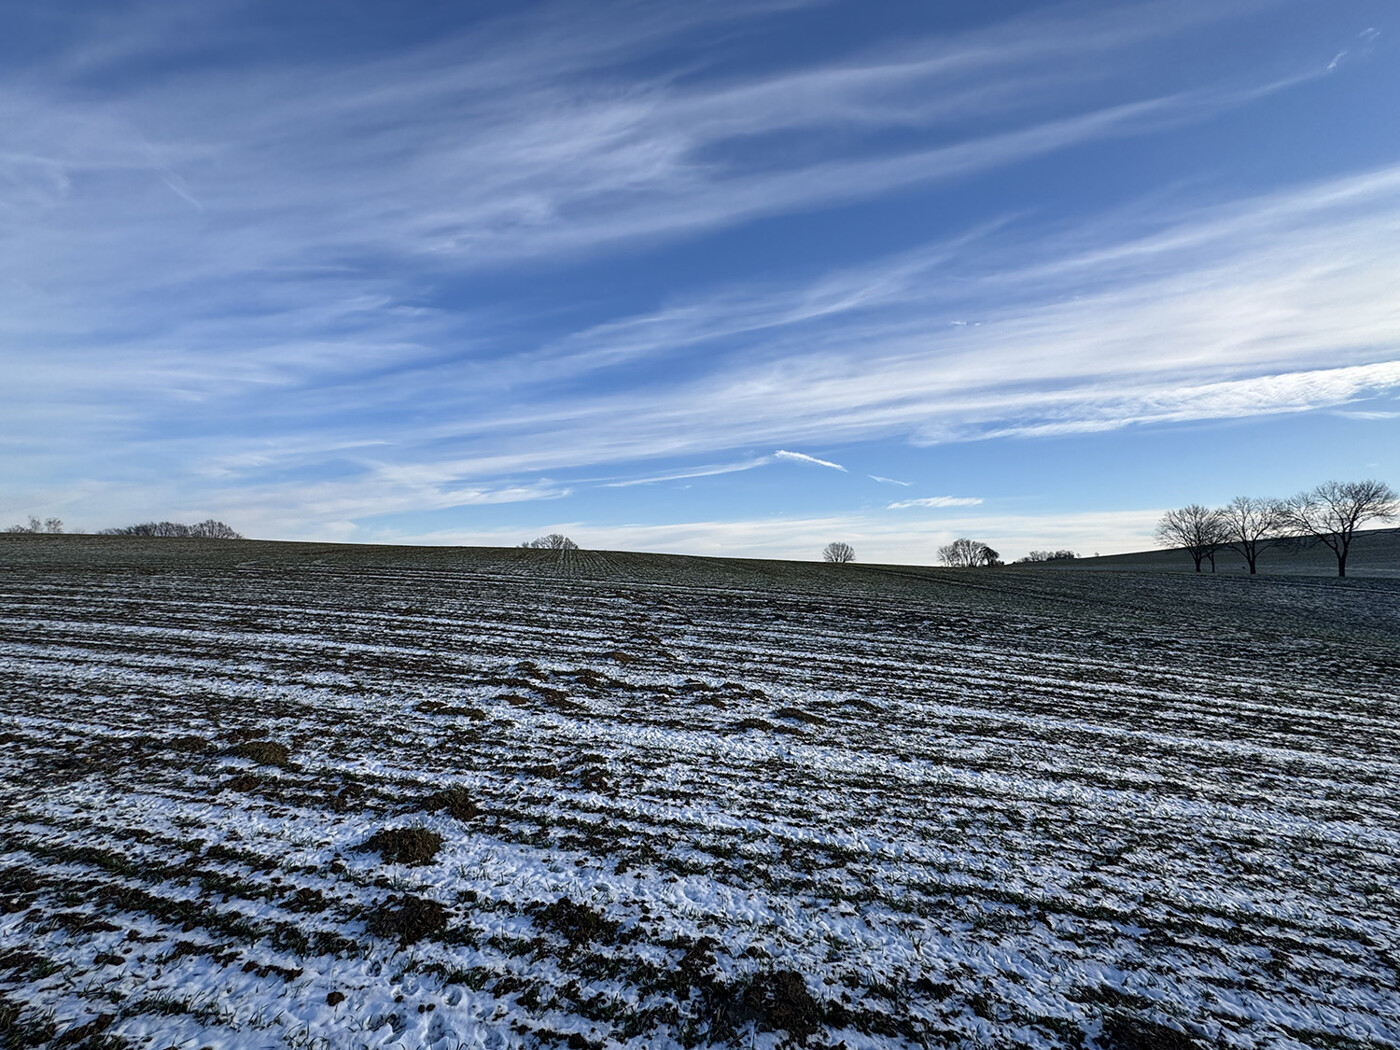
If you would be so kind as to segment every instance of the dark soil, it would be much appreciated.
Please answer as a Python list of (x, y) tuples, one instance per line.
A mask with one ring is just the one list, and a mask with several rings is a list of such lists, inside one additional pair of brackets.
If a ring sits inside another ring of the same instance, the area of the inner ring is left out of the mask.
[(1102, 1033), (1098, 1041), (1103, 1050), (1198, 1050), (1199, 1044), (1183, 1032), (1143, 1017), (1126, 1013), (1115, 1013), (1105, 1018)]
[(467, 821), (476, 817), (480, 811), (478, 805), (465, 788), (453, 787), (434, 792), (421, 800), (421, 809), (428, 812), (446, 811), (455, 819)]
[(84, 1047), (96, 1045), (96, 1038), (112, 1024), (116, 1015), (111, 1013), (100, 1015), (86, 1024), (72, 1028), (60, 1035), (51, 1045), (56, 1049), (70, 1047)]
[(572, 947), (595, 941), (612, 941), (616, 935), (619, 923), (605, 918), (584, 904), (576, 904), (567, 896), (547, 905), (536, 905), (529, 909), (541, 926), (564, 937)]
[(382, 908), (371, 916), (367, 924), (368, 931), (375, 936), (398, 939), (401, 947), (415, 943), (432, 933), (443, 929), (447, 926), (448, 913), (442, 905), (435, 901), (406, 894), (402, 899), (392, 896), (387, 898)]
[(291, 911), (317, 913), (325, 910), (329, 906), (321, 890), (313, 888), (301, 888), (281, 903), (283, 907)]
[(443, 840), (441, 835), (423, 828), (382, 829), (360, 846), (361, 850), (377, 852), (386, 863), (401, 863), (411, 865), (423, 865), (432, 862), (441, 847)]
[(333, 795), (331, 799), (331, 808), (338, 813), (345, 812), (353, 808), (354, 804), (364, 798), (366, 791), (363, 785), (353, 782), (344, 785), (339, 792)]
[(241, 743), (229, 748), (225, 753), (230, 756), (248, 759), (259, 764), (277, 766), (285, 768), (290, 767), (290, 751), (285, 745), (273, 741), (260, 740)]
[(803, 975), (793, 971), (782, 970), (767, 974), (758, 974), (744, 991), (737, 1004), (736, 1021), (755, 1020), (761, 1028), (786, 1030), (799, 1043), (819, 1031), (823, 1024), (823, 1012), (821, 1007), (808, 991)]
[(825, 719), (796, 707), (785, 707), (775, 712), (776, 717), (794, 720), (811, 725), (826, 725)]

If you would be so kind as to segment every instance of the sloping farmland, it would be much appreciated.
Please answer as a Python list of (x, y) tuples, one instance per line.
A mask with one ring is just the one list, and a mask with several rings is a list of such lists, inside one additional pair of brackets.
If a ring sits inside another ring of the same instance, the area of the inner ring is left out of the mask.
[(0, 551), (0, 1036), (6, 1047), (779, 1047), (1326, 1048), (1400, 1047), (1400, 581), (1081, 572), (951, 571), (606, 554), (4, 536)]

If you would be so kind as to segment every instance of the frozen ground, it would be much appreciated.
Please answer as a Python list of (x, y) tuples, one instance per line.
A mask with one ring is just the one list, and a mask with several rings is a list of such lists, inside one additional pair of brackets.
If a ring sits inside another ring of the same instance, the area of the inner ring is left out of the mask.
[(0, 538), (0, 1046), (183, 1048), (828, 1046), (1100, 1047), (1112, 1050), (1400, 1046), (1400, 582), (1019, 571), (957, 572), (532, 551), (462, 551), (52, 537)]

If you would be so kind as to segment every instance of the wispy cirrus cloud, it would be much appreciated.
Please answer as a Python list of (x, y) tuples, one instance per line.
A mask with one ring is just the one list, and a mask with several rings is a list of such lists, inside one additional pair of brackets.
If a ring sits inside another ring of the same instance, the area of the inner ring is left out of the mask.
[(837, 463), (815, 457), (807, 454), (779, 449), (772, 454), (775, 459), (785, 460), (814, 465), (842, 472), (846, 472), (846, 467)]
[(886, 509), (895, 510), (914, 508), (940, 508), (963, 507), (981, 505), (984, 501), (980, 498), (974, 497), (933, 496), (897, 501), (887, 504)]
[(704, 477), (711, 477), (723, 474), (742, 472), (772, 463), (772, 457), (764, 456), (733, 463), (690, 467), (658, 475), (603, 482), (601, 487), (614, 488), (623, 488)]
[(0, 362), (6, 373), (0, 447), (8, 490), (87, 507), (119, 485), (147, 508), (247, 508), (268, 527), (340, 530), (366, 515), (564, 498), (579, 483), (542, 480), (588, 469), (614, 489), (746, 471), (777, 459), (846, 468), (799, 452), (753, 457), (753, 449), (890, 439), (926, 443), (1089, 432), (1147, 424), (1339, 409), (1396, 391), (1400, 168), (1391, 166), (1195, 208), (1168, 197), (1048, 230), (1021, 201), (903, 251), (805, 259), (757, 278), (719, 264), (645, 301), (568, 291), (571, 274), (766, 221), (957, 185), (1093, 146), (1183, 129), (1304, 85), (1324, 72), (1326, 57), (1187, 78), (1166, 61), (1138, 80), (1163, 42), (1289, 5), (1285, 0), (1056, 7), (971, 30), (810, 49), (765, 66), (742, 60), (742, 39), (782, 30), (801, 4), (634, 5), (531, 9), (393, 49), (281, 50), (238, 20), (253, 4), (213, 4), (196, 17), (143, 4), (81, 22), (65, 45), (0, 72)]

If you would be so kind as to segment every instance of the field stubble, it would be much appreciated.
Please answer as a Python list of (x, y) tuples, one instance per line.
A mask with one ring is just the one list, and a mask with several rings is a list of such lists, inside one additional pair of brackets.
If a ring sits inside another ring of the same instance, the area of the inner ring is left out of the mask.
[(1400, 585), (1391, 580), (1323, 581), (1028, 571), (969, 573), (568, 552), (438, 550), (34, 537), (0, 543), (0, 1029), (6, 1046), (568, 1047), (710, 1045), (1101, 1047), (1110, 1050), (1400, 1046), (1400, 812), (1395, 787), (1400, 766)]

